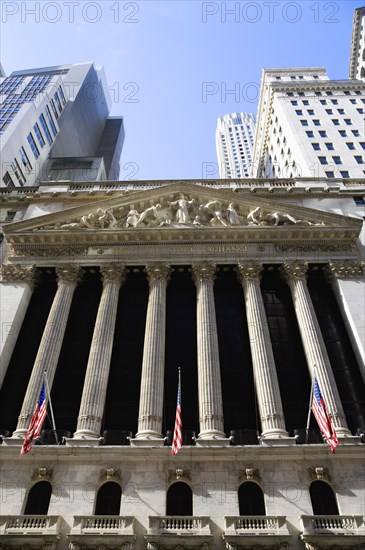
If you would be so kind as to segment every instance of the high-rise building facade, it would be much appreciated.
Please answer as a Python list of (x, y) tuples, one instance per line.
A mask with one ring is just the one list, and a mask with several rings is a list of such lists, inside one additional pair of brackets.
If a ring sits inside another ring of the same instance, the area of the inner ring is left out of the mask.
[(18, 71), (0, 79), (0, 131), (2, 166), (0, 185), (8, 187), (34, 185), (43, 180), (52, 179), (106, 179), (117, 180), (119, 173), (119, 159), (124, 139), (123, 118), (108, 117), (111, 107), (111, 101), (102, 67), (97, 67), (92, 63), (77, 64)]
[(255, 132), (255, 119), (254, 115), (241, 112), (237, 113), (228, 114), (218, 119), (216, 131), (216, 147), (220, 178), (227, 179), (248, 177), (251, 172), (253, 143)]
[(312, 177), (341, 178), (363, 178), (365, 173), (364, 154), (365, 145), (364, 128), (365, 96), (363, 88), (358, 80), (345, 80), (337, 81), (329, 80), (325, 70), (320, 68), (264, 69), (262, 79), (253, 157), (253, 174), (257, 177)]
[(355, 10), (354, 15), (352, 31), (352, 35), (350, 56), (349, 77), (351, 79), (359, 79), (365, 81), (365, 7), (362, 7)]

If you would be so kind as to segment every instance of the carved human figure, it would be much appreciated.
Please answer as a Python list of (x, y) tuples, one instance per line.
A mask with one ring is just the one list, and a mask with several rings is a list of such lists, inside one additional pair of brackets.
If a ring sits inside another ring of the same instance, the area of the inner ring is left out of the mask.
[(94, 228), (95, 226), (95, 214), (91, 213), (87, 215), (82, 216), (79, 222), (77, 222), (67, 223), (60, 226), (61, 229), (77, 229)]
[(167, 226), (171, 224), (171, 219), (169, 215), (168, 214), (164, 214), (162, 219), (159, 225), (159, 227), (162, 227)]
[(151, 221), (157, 220), (158, 216), (158, 212), (161, 208), (161, 204), (156, 204), (156, 206), (152, 206), (143, 211), (140, 215), (138, 220), (135, 225), (136, 228), (144, 222), (148, 225)]
[(238, 215), (233, 203), (231, 203), (228, 205), (227, 212), (227, 219), (231, 226), (232, 225), (240, 225), (241, 223)]
[(198, 215), (196, 215), (193, 221), (193, 225), (198, 226), (196, 227), (200, 227), (204, 225), (201, 222), (200, 216)]
[(195, 203), (195, 199), (189, 200), (185, 199), (184, 195), (180, 195), (180, 198), (168, 204), (172, 207), (177, 207), (175, 219), (177, 223), (184, 224), (190, 223), (190, 219), (189, 208)]
[(254, 210), (250, 211), (248, 215), (247, 216), (247, 220), (253, 224), (257, 225), (261, 225), (262, 221), (262, 214), (261, 207), (256, 207)]
[(117, 226), (117, 221), (111, 211), (102, 209), (103, 208), (99, 208), (98, 210), (97, 208), (98, 221), (100, 224), (102, 229), (106, 227), (112, 228)]
[(266, 215), (264, 219), (268, 224), (272, 225), (277, 226), (288, 223), (289, 224), (295, 224), (298, 222), (297, 221), (294, 217), (289, 214), (285, 214), (280, 212), (274, 212)]
[(130, 227), (128, 226), (136, 227), (137, 224), (139, 220), (140, 215), (136, 209), (134, 209), (134, 205), (131, 205), (131, 208), (127, 215), (126, 221), (125, 223), (125, 227)]
[(210, 224), (214, 226), (214, 225), (218, 225), (220, 224), (224, 226), (228, 226), (222, 215), (221, 206), (219, 202), (217, 201), (209, 201), (204, 207), (205, 210), (209, 212), (212, 216), (210, 220)]

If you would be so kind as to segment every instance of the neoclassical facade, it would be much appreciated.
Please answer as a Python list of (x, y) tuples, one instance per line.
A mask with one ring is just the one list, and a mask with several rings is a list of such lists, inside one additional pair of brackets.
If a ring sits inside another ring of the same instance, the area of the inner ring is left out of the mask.
[[(63, 184), (3, 192), (1, 205), (4, 224), (2, 245), (0, 410), (2, 419), (0, 548), (117, 549), (280, 549), (365, 548), (363, 473), (364, 439), (364, 320), (363, 187), (360, 181), (338, 182), (331, 188), (320, 180), (246, 180), (221, 182), (198, 181)], [(46, 372), (57, 433), (48, 420), (29, 454), (18, 456)], [(335, 455), (322, 440), (313, 417), (306, 433), (311, 384), (314, 374), (318, 380), (339, 442)], [(171, 456), (179, 366), (182, 374), (183, 445), (177, 456)]]

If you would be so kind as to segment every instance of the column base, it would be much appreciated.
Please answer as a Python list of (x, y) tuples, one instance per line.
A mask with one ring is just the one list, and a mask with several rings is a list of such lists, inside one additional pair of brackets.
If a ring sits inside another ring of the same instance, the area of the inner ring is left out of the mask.
[(88, 437), (84, 436), (86, 437), (80, 438), (81, 437), (69, 438), (65, 438), (66, 443), (65, 444), (66, 446), (75, 447), (95, 447), (99, 446), (100, 442), (100, 438)]
[(349, 436), (345, 435), (339, 435), (337, 434), (338, 439), (339, 447), (343, 445), (354, 445), (352, 444), (360, 445), (364, 445), (361, 441), (361, 437), (359, 436), (354, 436), (350, 434)]
[(200, 438), (196, 439), (196, 447), (229, 447), (230, 445), (230, 439), (228, 438), (216, 437), (218, 438), (206, 438), (208, 437), (201, 439)]
[(27, 429), (19, 429), (21, 430), (17, 430), (12, 433), (11, 439), (19, 439), (24, 440), (25, 437), (27, 432)]
[(165, 441), (164, 438), (150, 437), (148, 438), (134, 438), (130, 440), (130, 446), (133, 447), (160, 447), (164, 446)]
[(161, 433), (156, 431), (148, 430), (141, 430), (135, 435), (135, 439), (139, 440), (152, 439), (164, 439)]
[(296, 446), (297, 443), (295, 437), (283, 436), (279, 436), (273, 437), (269, 435), (265, 436), (261, 436), (260, 441), (261, 446), (275, 447), (282, 446), (286, 447), (289, 446)]
[(19, 437), (10, 437), (6, 438), (3, 438), (3, 443), (1, 443), (5, 446), (17, 446), (21, 447), (23, 443), (24, 439), (24, 436), (23, 438)]

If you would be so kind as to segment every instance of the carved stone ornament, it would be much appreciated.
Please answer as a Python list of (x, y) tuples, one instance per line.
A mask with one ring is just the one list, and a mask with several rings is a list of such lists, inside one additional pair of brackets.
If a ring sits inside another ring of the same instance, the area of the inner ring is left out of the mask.
[(278, 252), (292, 252), (296, 253), (311, 252), (350, 252), (354, 249), (354, 245), (350, 243), (336, 243), (332, 244), (318, 243), (314, 244), (308, 243), (295, 243), (275, 244), (275, 250)]
[(36, 481), (42, 480), (47, 481), (51, 481), (53, 477), (53, 469), (52, 469), (45, 467), (39, 467), (34, 469), (31, 480), (32, 479), (33, 481), (38, 480)]
[(25, 283), (33, 287), (37, 281), (38, 273), (35, 265), (3, 265), (1, 268), (1, 281), (4, 283)]
[(190, 470), (177, 469), (175, 470), (169, 470), (168, 473), (168, 483), (171, 483), (175, 481), (184, 481), (191, 482)]
[(203, 263), (199, 264), (192, 264), (191, 269), (196, 284), (200, 283), (204, 281), (214, 282), (215, 278), (216, 268), (216, 264)]
[(155, 281), (163, 281), (166, 283), (169, 281), (171, 273), (171, 268), (170, 264), (158, 262), (157, 263), (151, 264), (146, 265), (145, 271), (147, 274), (149, 283), (151, 284)]
[(243, 211), (234, 202), (220, 201), (213, 198), (204, 202), (193, 197), (188, 197), (181, 193), (175, 193), (170, 201), (151, 202), (147, 205), (129, 204), (128, 206), (114, 207), (109, 209), (99, 208), (91, 210), (80, 217), (56, 224), (41, 226), (39, 230), (57, 229), (71, 231), (83, 231), (133, 229), (164, 227), (188, 227), (192, 228), (207, 227), (214, 227), (218, 228), (242, 226), (274, 227), (291, 225), (308, 226), (325, 226), (323, 222), (314, 222), (304, 218), (297, 218), (285, 212), (277, 211), (259, 206)]
[(78, 265), (71, 264), (69, 265), (61, 265), (56, 267), (57, 280), (58, 284), (79, 284), (83, 276), (83, 272)]
[(114, 283), (121, 287), (124, 283), (126, 278), (126, 271), (124, 265), (110, 264), (106, 264), (101, 266), (100, 270), (102, 274), (103, 278), (103, 285), (110, 283)]
[(306, 280), (308, 267), (308, 262), (299, 261), (293, 260), (295, 261), (285, 261), (281, 267), (280, 270), (283, 277), (286, 281), (297, 280)]
[(365, 261), (347, 260), (329, 260), (327, 268), (328, 272), (335, 278), (347, 278), (364, 277), (365, 273)]
[(261, 477), (258, 469), (251, 468), (247, 468), (244, 470), (239, 470), (239, 483), (241, 483), (245, 481), (260, 481)]
[(239, 280), (249, 279), (254, 280), (260, 280), (261, 276), (262, 266), (258, 262), (252, 261), (245, 262), (239, 262), (237, 266), (237, 272)]
[(316, 468), (309, 468), (308, 471), (309, 476), (311, 481), (318, 480), (325, 480), (331, 483), (331, 479), (328, 468), (318, 467), (314, 467)]
[(100, 472), (99, 478), (99, 482), (103, 482), (112, 480), (115, 481), (121, 482), (121, 470), (119, 469), (112, 468), (108, 468), (106, 469), (102, 469)]

